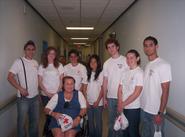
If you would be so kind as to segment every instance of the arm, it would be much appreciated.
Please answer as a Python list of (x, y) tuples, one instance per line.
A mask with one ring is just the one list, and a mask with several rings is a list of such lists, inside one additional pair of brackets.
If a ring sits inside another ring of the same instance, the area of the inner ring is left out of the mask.
[(54, 95), (50, 93), (49, 93), (43, 84), (43, 77), (39, 75), (38, 76), (38, 80), (39, 86), (44, 93), (50, 98)]
[(86, 101), (82, 93), (80, 92), (78, 92), (78, 97), (80, 105), (80, 109), (81, 108), (79, 113), (77, 117), (74, 119), (73, 123), (73, 127), (77, 127), (75, 126), (79, 125), (80, 122), (82, 117), (86, 114), (86, 107), (87, 109), (86, 105)]
[(118, 96), (118, 102), (117, 109), (118, 113), (121, 113), (123, 109), (123, 105), (122, 98), (123, 94), (122, 90), (122, 86), (123, 85), (119, 84), (117, 96)]
[(134, 91), (133, 94), (130, 95), (123, 103), (123, 107), (128, 105), (134, 101), (134, 100), (138, 98), (141, 92), (143, 87), (141, 86), (136, 86)]
[(103, 81), (103, 99), (104, 107), (107, 107), (108, 106), (107, 97), (107, 88), (108, 82), (108, 78), (104, 76)]
[(62, 86), (62, 82), (64, 75), (64, 73), (60, 75), (60, 83), (58, 88), (58, 92), (61, 90), (63, 85)]
[(15, 78), (15, 74), (11, 72), (9, 72), (8, 75), (7, 79), (13, 87), (14, 87), (19, 90), (21, 95), (24, 96), (28, 96), (29, 94), (27, 90), (17, 83), (16, 79)]
[(53, 112), (54, 108), (57, 106), (58, 100), (58, 94), (55, 94), (49, 101), (47, 105), (45, 106), (44, 111), (46, 114), (51, 116), (57, 119), (59, 119), (61, 117), (61, 113), (55, 112)]
[(167, 83), (163, 83), (161, 84), (162, 90), (162, 94), (160, 108), (161, 109), (158, 111), (163, 113), (166, 107), (169, 95), (169, 92), (170, 82), (165, 82)]
[(103, 89), (101, 85), (101, 89), (98, 97), (96, 101), (97, 102), (94, 102), (93, 106), (94, 108), (98, 107), (99, 103), (103, 96)]
[(169, 93), (170, 82), (164, 82), (166, 83), (161, 83), (162, 91), (161, 101), (160, 108), (158, 113), (155, 117), (155, 120), (156, 124), (161, 124), (161, 123), (163, 120), (163, 115), (162, 115), (164, 112), (167, 104)]

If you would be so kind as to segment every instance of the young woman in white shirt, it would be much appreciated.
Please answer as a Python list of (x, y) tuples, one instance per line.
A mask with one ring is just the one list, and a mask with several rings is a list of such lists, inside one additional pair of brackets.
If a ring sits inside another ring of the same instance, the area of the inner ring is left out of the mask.
[[(41, 90), (41, 98), (44, 106), (47, 104), (51, 97), (61, 89), (62, 85), (62, 81), (64, 70), (63, 65), (58, 62), (57, 55), (57, 50), (53, 47), (48, 47), (45, 53), (43, 54), (42, 59), (41, 65), (39, 67), (38, 76), (39, 82), (39, 86)], [(51, 133), (48, 128), (49, 123), (51, 118), (50, 116), (46, 116), (46, 120), (44, 128), (43, 134), (47, 136), (50, 136)]]
[(126, 54), (126, 60), (129, 67), (128, 70), (126, 70), (125, 74), (124, 72), (121, 78), (118, 90), (118, 108), (117, 108), (119, 113), (123, 111), (123, 112), (128, 120), (129, 122), (129, 127), (125, 130), (123, 132), (123, 136), (126, 137), (140, 137), (139, 132), (140, 112), (140, 96), (143, 86), (143, 70), (139, 67), (140, 63), (140, 56), (138, 52), (136, 50), (132, 49), (133, 50), (129, 50)]
[(103, 92), (102, 87), (103, 80), (102, 69), (100, 59), (97, 55), (93, 55), (91, 56), (90, 56), (87, 68), (87, 75), (88, 79), (87, 90), (87, 97), (88, 107), (87, 111), (89, 123), (89, 137), (102, 137), (102, 119), (103, 103), (103, 99), (102, 101), (103, 96)]

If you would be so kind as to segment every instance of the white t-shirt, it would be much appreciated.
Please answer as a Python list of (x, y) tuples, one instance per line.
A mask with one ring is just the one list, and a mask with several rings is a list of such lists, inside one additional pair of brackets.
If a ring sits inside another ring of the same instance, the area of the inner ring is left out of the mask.
[(85, 84), (87, 84), (87, 71), (85, 66), (79, 63), (75, 66), (71, 66), (73, 65), (70, 63), (64, 66), (64, 75), (66, 76), (70, 76), (74, 78), (75, 80), (75, 89), (78, 90), (80, 89), (82, 83)]
[[(92, 72), (91, 77), (89, 82), (88, 80), (87, 91), (87, 100), (90, 105), (93, 105), (94, 101), (95, 103), (98, 98), (101, 90), (101, 88), (103, 81), (103, 73), (101, 72), (98, 77), (97, 80), (94, 80), (95, 74), (95, 72)], [(102, 106), (103, 104), (103, 100), (101, 99), (99, 103), (99, 106)]]
[[(59, 88), (60, 82), (60, 76), (64, 73), (64, 69), (62, 64), (60, 64), (58, 68), (55, 68), (53, 64), (47, 64), (49, 65), (45, 68), (43, 68), (43, 65), (41, 65), (39, 66), (38, 75), (40, 75), (43, 79), (43, 84), (45, 88), (46, 88), (49, 93), (53, 93), (53, 94), (57, 92)], [(42, 90), (42, 95), (46, 96), (46, 95)]]
[[(124, 86), (123, 87), (122, 92), (123, 90), (123, 101), (125, 101), (128, 97), (134, 93), (136, 85), (137, 86), (143, 86), (143, 72), (141, 68), (139, 67), (138, 67), (134, 69), (129, 69), (123, 73), (122, 77), (121, 78), (120, 85)], [(125, 105), (125, 109), (135, 109), (140, 108), (140, 96), (138, 97), (131, 103), (126, 106)]]
[[(46, 106), (46, 108), (48, 108), (53, 111), (57, 105), (58, 101), (58, 94), (55, 94), (50, 100)], [(78, 92), (78, 98), (80, 105), (81, 110), (82, 108), (86, 108), (86, 102), (85, 98), (81, 92), (80, 91), (76, 91)], [(65, 100), (66, 101), (70, 101), (68, 100), (64, 98)]]
[[(29, 60), (24, 57), (22, 57), (23, 62), (24, 62), (26, 73), (27, 81), (28, 91), (29, 95), (25, 97), (30, 98), (32, 98), (36, 96), (37, 94), (38, 96), (38, 74), (37, 76), (38, 70), (38, 65), (37, 61), (32, 59), (33, 60)], [(26, 85), (24, 72), (23, 65), (20, 59), (16, 59), (18, 60), (15, 60), (9, 71), (10, 72), (11, 72), (16, 75), (18, 75), (18, 79), (20, 83), (21, 86), (26, 89)], [(20, 97), (20, 93), (18, 90), (17, 95), (19, 97)]]
[(161, 98), (162, 92), (161, 83), (163, 83), (168, 82), (172, 80), (170, 63), (169, 65), (167, 62), (160, 58), (156, 58), (155, 60), (151, 61), (146, 65), (144, 73), (144, 83), (142, 95), (141, 100), (141, 108), (148, 113), (156, 115), (158, 112), (160, 108)]
[(115, 59), (113, 58), (112, 57), (107, 60), (104, 64), (103, 69), (104, 77), (107, 77), (108, 79), (108, 83), (107, 87), (108, 91), (107, 94), (107, 98), (112, 98), (117, 99), (117, 94), (118, 88), (120, 81), (121, 76), (124, 72), (127, 67), (128, 69), (128, 66), (126, 62), (126, 58), (124, 56), (120, 55), (119, 57)]

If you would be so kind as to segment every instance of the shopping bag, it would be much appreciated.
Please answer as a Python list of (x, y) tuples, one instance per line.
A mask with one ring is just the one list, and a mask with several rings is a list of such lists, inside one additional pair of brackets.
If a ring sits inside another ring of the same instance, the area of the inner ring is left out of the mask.
[(116, 118), (114, 126), (114, 130), (117, 131), (121, 129), (123, 130), (127, 128), (129, 124), (128, 120), (127, 119), (123, 113), (122, 113)]
[(129, 123), (127, 119), (123, 113), (121, 113), (121, 128), (122, 130), (126, 129), (129, 125)]
[(162, 135), (160, 125), (154, 125), (155, 128), (154, 137), (162, 137)]
[(62, 132), (64, 132), (72, 128), (73, 125), (73, 121), (72, 117), (68, 116), (70, 115), (62, 114), (60, 118), (59, 117), (58, 122), (61, 127)]

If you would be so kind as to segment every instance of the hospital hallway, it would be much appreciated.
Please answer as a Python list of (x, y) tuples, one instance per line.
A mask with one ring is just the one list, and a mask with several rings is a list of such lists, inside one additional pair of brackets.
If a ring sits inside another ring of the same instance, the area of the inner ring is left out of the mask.
[[(36, 51), (34, 58), (40, 65), (42, 53), (49, 47), (55, 47), (60, 57), (65, 59), (65, 63), (69, 63), (69, 51), (75, 48), (79, 53), (79, 62), (86, 65), (91, 55), (96, 54), (101, 58), (102, 65), (110, 56), (105, 45), (106, 40), (110, 38), (118, 40), (120, 46), (119, 51), (121, 55), (125, 55), (130, 49), (135, 49), (140, 53), (141, 67), (143, 70), (148, 62), (148, 59), (143, 50), (143, 40), (149, 36), (153, 36), (157, 38), (159, 47), (157, 49), (159, 56), (167, 61), (171, 65), (172, 79), (170, 83), (169, 96), (165, 116), (165, 137), (185, 137), (185, 83), (184, 85), (185, 77), (185, 18), (185, 0), (0, 0), (0, 137), (16, 137), (17, 127), (17, 90), (8, 82), (7, 78), (10, 67), (17, 58), (24, 56), (24, 45), (28, 40), (32, 40), (36, 46)], [(103, 137), (107, 137), (108, 131), (108, 112), (107, 108), (103, 110)], [(39, 135), (43, 137), (42, 134), (44, 119), (44, 113), (41, 106), (40, 114)]]

